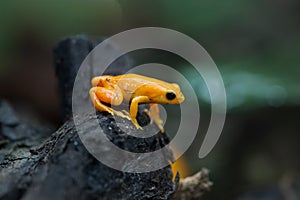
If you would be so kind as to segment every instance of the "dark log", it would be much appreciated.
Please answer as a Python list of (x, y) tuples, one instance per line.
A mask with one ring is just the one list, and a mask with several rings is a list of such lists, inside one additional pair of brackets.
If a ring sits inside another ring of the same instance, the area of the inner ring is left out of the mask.
[(59, 85), (60, 93), (62, 104), (62, 113), (65, 120), (71, 117), (72, 111), (72, 95), (74, 82), (79, 68), (81, 64), (90, 51), (92, 50), (93, 46), (92, 42), (90, 42), (86, 36), (82, 35), (70, 38), (67, 38), (59, 43), (54, 49), (54, 60), (56, 68), (56, 74), (59, 80)]
[[(175, 185), (172, 181), (172, 172), (169, 166), (165, 168), (154, 172), (138, 174), (134, 173), (126, 173), (109, 168), (101, 163), (88, 153), (78, 136), (72, 120), (68, 120), (60, 129), (54, 133), (40, 145), (37, 144), (42, 141), (41, 132), (33, 128), (26, 128), (26, 131), (31, 130), (32, 134), (28, 139), (20, 141), (16, 140), (12, 140), (3, 145), (6, 147), (0, 150), (1, 159), (0, 164), (1, 169), (0, 174), (0, 195), (1, 199), (98, 199), (164, 199), (171, 198), (175, 190)], [(89, 130), (93, 129), (92, 124), (90, 122), (90, 117), (82, 117), (82, 124)], [(110, 116), (101, 118), (101, 124), (107, 123), (104, 120), (111, 120)], [(26, 126), (26, 124), (19, 123), (13, 126)], [(156, 138), (157, 142), (165, 142), (157, 138)], [(1, 121), (2, 126), (4, 121)]]
[[(79, 138), (71, 116), (71, 97), (74, 78), (82, 60), (91, 49), (92, 43), (85, 37), (79, 36), (64, 40), (55, 48), (55, 58), (57, 66), (57, 74), (60, 80), (60, 87), (65, 117), (66, 121), (61, 128), (52, 134), (49, 138), (44, 139), (48, 129), (44, 127), (38, 129), (20, 121), (13, 113), (6, 110), (11, 110), (8, 105), (1, 105), (1, 126), (0, 143), (2, 148), (0, 152), (0, 199), (7, 199), (129, 199), (172, 199), (177, 187), (178, 175), (174, 183), (172, 179), (173, 175), (170, 165), (156, 171), (145, 173), (128, 173), (116, 170), (106, 166), (93, 157), (86, 149)], [(161, 133), (146, 139), (136, 138), (127, 133), (136, 131), (131, 122), (123, 119), (122, 132), (109, 114), (98, 113), (98, 122), (111, 141), (118, 145), (125, 150), (139, 152), (149, 152), (160, 148), (169, 142), (167, 135)], [(78, 116), (81, 124), (89, 134), (96, 129), (91, 121), (94, 115)], [(171, 151), (165, 151), (161, 158), (156, 159), (156, 162), (173, 160)], [(99, 145), (99, 151), (107, 151), (106, 147)], [(127, 168), (134, 167), (133, 163), (124, 163)], [(140, 114), (139, 122), (144, 117)], [(19, 127), (26, 127), (18, 132)], [(7, 126), (11, 131), (7, 131)]]
[[(179, 182), (179, 174), (174, 179), (170, 164), (173, 159), (172, 152), (168, 148), (163, 151), (161, 156), (145, 160), (141, 155), (138, 160), (148, 166), (156, 166), (163, 162), (168, 163), (164, 168), (145, 173), (129, 173), (111, 168), (100, 162), (89, 153), (79, 137), (74, 121), (75, 118), (84, 131), (90, 138), (97, 150), (101, 155), (111, 151), (110, 147), (102, 140), (97, 140), (98, 126), (113, 144), (126, 151), (140, 153), (152, 152), (163, 147), (170, 142), (166, 133), (160, 133), (147, 138), (139, 138), (132, 135), (143, 134), (143, 131), (136, 130), (132, 123), (126, 119), (115, 117), (103, 112), (89, 113), (78, 116), (72, 116), (72, 108), (71, 104), (73, 85), (80, 64), (95, 45), (85, 36), (75, 36), (64, 40), (57, 45), (54, 52), (55, 56), (56, 72), (59, 79), (62, 102), (62, 110), (65, 121), (61, 128), (53, 133), (52, 129), (44, 125), (30, 125), (19, 119), (7, 102), (0, 100), (0, 199), (172, 199), (175, 195)], [(209, 189), (210, 184), (206, 172), (193, 179), (200, 183), (195, 185), (193, 181), (183, 181), (176, 198), (181, 199), (199, 197)], [(123, 74), (133, 65), (130, 59), (124, 56), (107, 69), (106, 74)], [(141, 107), (137, 119), (142, 126), (149, 124), (150, 120)], [(84, 98), (82, 104), (89, 103), (88, 92), (90, 85), (83, 85), (84, 90), (79, 92)], [(136, 162), (128, 161), (122, 164), (123, 169), (130, 171), (136, 167)], [(150, 125), (144, 129), (153, 129), (155, 125)], [(113, 46), (107, 46), (108, 50), (113, 51)], [(112, 160), (116, 160), (113, 155), (109, 155)], [(90, 71), (89, 76), (97, 75)], [(116, 121), (121, 122), (117, 125)]]

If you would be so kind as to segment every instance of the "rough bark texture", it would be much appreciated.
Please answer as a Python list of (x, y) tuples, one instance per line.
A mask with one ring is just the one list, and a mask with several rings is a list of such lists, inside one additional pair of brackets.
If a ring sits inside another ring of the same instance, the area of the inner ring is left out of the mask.
[[(155, 172), (139, 174), (121, 172), (110, 168), (102, 164), (87, 152), (78, 136), (72, 120), (68, 120), (62, 127), (43, 142), (43, 134), (45, 130), (32, 127), (22, 123), (16, 123), (8, 125), (1, 121), (2, 129), (7, 142), (2, 143), (2, 148), (0, 152), (1, 157), (0, 164), (1, 169), (0, 174), (0, 195), (1, 199), (153, 199), (164, 199), (169, 198), (173, 195), (175, 187), (172, 181), (172, 174), (170, 166)], [(21, 139), (15, 140), (15, 136), (4, 130), (8, 127), (23, 127), (26, 129), (19, 132), (26, 133), (21, 137), (28, 139)], [(90, 117), (83, 117), (82, 125), (89, 130), (94, 128), (90, 122)], [(100, 118), (103, 127), (105, 123), (113, 127), (107, 122), (112, 120), (109, 116)], [(165, 139), (157, 137), (152, 142), (163, 143)], [(6, 105), (2, 105), (0, 110), (10, 108)], [(123, 142), (119, 137), (118, 142)]]

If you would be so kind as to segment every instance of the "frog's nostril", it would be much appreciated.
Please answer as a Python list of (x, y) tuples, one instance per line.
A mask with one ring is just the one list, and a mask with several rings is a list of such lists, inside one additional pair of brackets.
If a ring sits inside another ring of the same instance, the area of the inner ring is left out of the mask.
[(185, 99), (183, 95), (181, 95), (178, 99), (178, 100), (180, 103), (184, 101)]

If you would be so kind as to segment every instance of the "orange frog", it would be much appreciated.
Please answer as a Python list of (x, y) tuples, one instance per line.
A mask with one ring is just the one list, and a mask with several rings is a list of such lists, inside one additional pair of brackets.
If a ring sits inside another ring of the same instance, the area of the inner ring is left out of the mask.
[[(151, 119), (151, 123), (154, 121), (162, 132), (164, 132), (163, 123), (159, 116), (159, 109), (158, 104), (179, 104), (184, 101), (184, 97), (178, 85), (174, 83), (169, 83), (156, 79), (136, 74), (123, 74), (125, 75), (113, 76), (98, 76), (92, 79), (92, 87), (89, 92), (92, 101), (96, 109), (100, 111), (105, 111), (113, 115), (116, 115), (131, 120), (138, 130), (143, 128), (138, 123), (136, 119), (138, 108), (138, 104), (150, 104), (150, 110), (145, 110)], [(124, 102), (130, 103), (130, 107), (129, 114), (126, 110), (119, 111), (112, 109), (101, 102), (103, 102), (116, 106), (117, 106)]]

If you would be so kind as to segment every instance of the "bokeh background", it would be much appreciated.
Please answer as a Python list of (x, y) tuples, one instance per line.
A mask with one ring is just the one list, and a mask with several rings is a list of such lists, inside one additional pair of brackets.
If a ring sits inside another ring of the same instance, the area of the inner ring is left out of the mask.
[[(199, 135), (180, 161), (185, 166), (181, 172), (183, 176), (191, 175), (203, 167), (209, 168), (214, 185), (210, 193), (204, 199), (300, 199), (300, 127), (300, 69), (299, 64), (300, 42), (300, 1), (292, 0), (246, 0), (218, 1), (214, 0), (194, 1), (127, 1), (119, 0), (91, 1), (68, 0), (44, 1), (29, 0), (19, 1), (10, 1), (2, 0), (0, 4), (0, 98), (7, 99), (23, 119), (35, 124), (37, 115), (40, 122), (47, 123), (57, 127), (61, 124), (60, 103), (53, 59), (53, 48), (61, 39), (72, 35), (85, 34), (94, 40), (112, 35), (131, 28), (147, 26), (155, 26), (173, 29), (186, 34), (198, 41), (209, 53), (217, 65), (224, 80), (227, 94), (228, 106), (227, 120), (221, 137), (216, 147), (205, 159), (200, 160), (197, 156), (209, 119), (210, 103), (201, 80), (190, 80), (195, 90), (199, 91), (199, 100), (201, 104), (201, 118)], [(171, 64), (182, 69), (188, 76), (190, 68), (183, 62), (168, 54), (148, 52), (152, 57), (145, 60)], [(133, 60), (139, 60), (138, 55), (133, 55)]]

